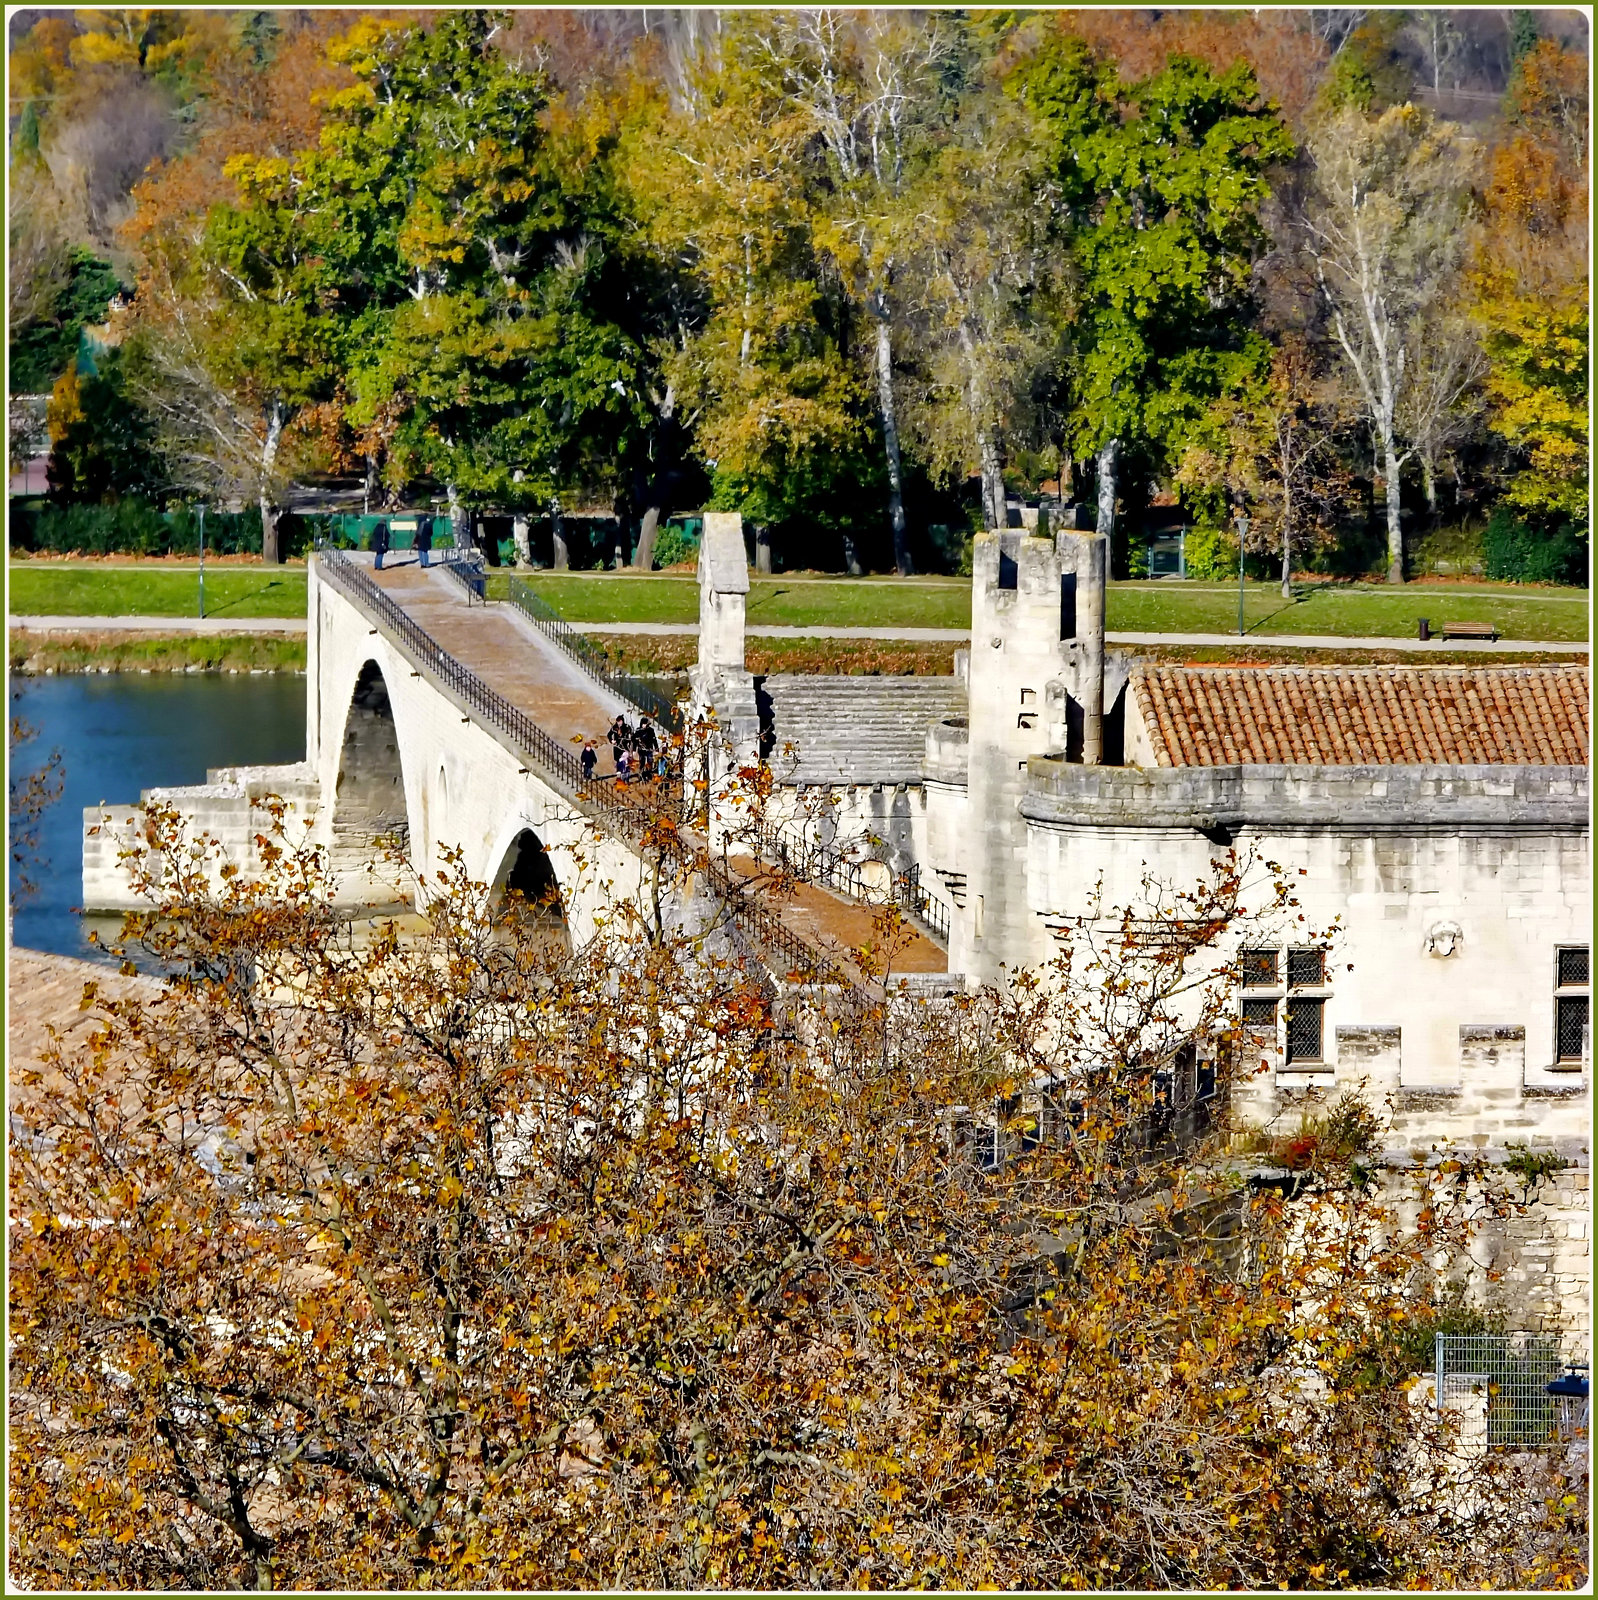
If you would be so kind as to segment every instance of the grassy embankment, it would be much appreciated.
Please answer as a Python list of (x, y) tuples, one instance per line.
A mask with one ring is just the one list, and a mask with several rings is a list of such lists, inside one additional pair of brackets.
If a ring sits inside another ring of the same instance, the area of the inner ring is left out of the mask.
[[(1587, 638), (1587, 590), (1415, 583), (1391, 591), (1385, 587), (1323, 584), (1306, 587), (1295, 601), (1283, 601), (1277, 584), (1246, 585), (1245, 621), (1251, 641), (1290, 634), (1415, 638), (1417, 619), (1493, 622), (1504, 637), (1529, 640), (1578, 640)], [(963, 579), (864, 580), (752, 578), (747, 614), (750, 625), (969, 628), (971, 588)], [(690, 578), (538, 573), (528, 580), (555, 610), (569, 621), (691, 623), (697, 619), (697, 587)], [(1144, 580), (1110, 585), (1106, 624), (1111, 631), (1191, 634), (1236, 632), (1238, 594), (1235, 587)], [(509, 576), (490, 575), (489, 596), (505, 594)]]
[[(174, 570), (158, 563), (147, 566), (13, 566), (8, 570), (8, 615), (197, 617), (198, 613), (198, 570)], [(206, 570), (205, 609), (207, 619), (304, 617), (307, 608), (306, 575), (303, 570), (228, 567)]]
[[(1163, 659), (1393, 662), (1422, 659), (1432, 664), (1483, 659), (1468, 652), (1431, 653), (1423, 657), (1358, 647), (1359, 638), (1413, 637), (1418, 616), (1444, 621), (1492, 621), (1505, 636), (1531, 641), (1586, 639), (1589, 596), (1585, 590), (1415, 583), (1401, 590), (1349, 585), (1308, 586), (1295, 602), (1283, 602), (1275, 585), (1250, 585), (1246, 593), (1248, 639), (1237, 645), (1141, 647)], [(786, 577), (751, 580), (750, 626), (969, 627), (969, 583), (959, 579), (869, 580)], [(277, 639), (220, 636), (171, 639), (108, 634), (29, 638), (21, 659), (34, 671), (293, 670), (303, 668), (304, 643)], [(8, 609), (13, 615), (194, 616), (198, 607), (195, 572), (151, 566), (11, 567)], [(538, 573), (530, 581), (559, 613), (574, 622), (692, 623), (697, 617), (697, 586), (689, 577)], [(948, 673), (953, 645), (890, 641), (750, 638), (749, 665), (758, 672)], [(1108, 622), (1112, 632), (1229, 633), (1236, 628), (1236, 590), (1226, 586), (1142, 582), (1111, 585)], [(301, 571), (230, 568), (207, 573), (207, 617), (303, 617), (306, 577)], [(637, 671), (675, 671), (691, 663), (697, 648), (690, 636), (601, 635), (610, 654)], [(1334, 653), (1268, 646), (1273, 637), (1301, 633), (1349, 638), (1350, 651)], [(509, 574), (491, 574), (490, 595), (506, 593)], [(16, 670), (20, 646), (13, 640), (10, 655)]]
[(159, 637), (108, 630), (104, 632), (66, 634), (12, 633), (8, 640), (8, 658), (12, 672), (33, 675), (53, 673), (303, 672), (306, 667), (306, 644), (303, 639), (255, 635), (211, 635)]

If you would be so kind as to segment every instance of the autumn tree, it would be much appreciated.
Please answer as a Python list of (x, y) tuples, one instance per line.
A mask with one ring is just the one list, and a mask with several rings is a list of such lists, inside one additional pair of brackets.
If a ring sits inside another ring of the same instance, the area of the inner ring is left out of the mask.
[(453, 858), (424, 886), (425, 930), (355, 929), (329, 906), (324, 864), (277, 821), (263, 828), (251, 883), (157, 807), (129, 865), (152, 900), (125, 933), (169, 974), (156, 1000), (83, 995), (93, 1030), (19, 1077), (11, 1118), (10, 1535), (13, 1569), (37, 1587), (431, 1587), (1288, 1586), (1570, 1581), (1581, 1553), (1518, 1477), (1481, 1463), (1461, 1499), (1444, 1424), (1413, 1401), (1396, 1326), (1420, 1315), (1489, 1193), (1464, 1161), (1379, 1184), (1366, 1165), (1377, 1121), (1352, 1102), (1300, 1149), (1291, 1189), (1247, 1184), (1193, 1115), (1194, 1074), (1214, 1070), (1219, 1099), (1254, 1064), (1230, 1043), (1231, 942), (1293, 910), (1291, 885), (1262, 864), (1227, 855), (1192, 889), (1150, 881), (1137, 907), (1085, 906), (1056, 965), (991, 994), (920, 1002), (885, 979), (897, 923), (885, 912), (855, 985), (774, 985), (703, 887), (712, 866), (670, 828), (647, 830), (654, 896), (615, 900), (592, 940), (550, 939), (555, 897), (501, 904)]
[(8, 819), (9, 881), (8, 918), (19, 902), (32, 896), (37, 890), (36, 875), (40, 863), (41, 825), (45, 811), (60, 798), (64, 787), (64, 763), (60, 749), (53, 749), (41, 760), (29, 760), (25, 753), (40, 738), (39, 730), (16, 711), (18, 696), (15, 691), (8, 731)]
[(914, 314), (919, 356), (928, 378), (905, 412), (932, 470), (946, 476), (980, 475), (985, 527), (1006, 526), (1004, 467), (1009, 447), (1029, 421), (1035, 387), (1053, 381), (1063, 354), (1061, 329), (1068, 319), (1070, 268), (1059, 248), (1055, 197), (1040, 129), (1024, 109), (991, 82), (973, 85), (964, 97), (958, 126), (930, 159), (908, 198), (910, 247), (904, 249), (903, 298)]
[(1073, 449), (1097, 456), (1100, 531), (1112, 533), (1123, 448), (1162, 464), (1175, 459), (1187, 433), (1211, 401), (1263, 367), (1267, 350), (1252, 327), (1251, 266), (1264, 241), (1258, 218), (1272, 167), (1293, 155), (1294, 143), (1275, 106), (1262, 101), (1251, 69), (1241, 61), (1219, 75), (1192, 58), (1176, 57), (1153, 76), (1128, 85), (1077, 38), (1052, 39), (1015, 69), (1012, 88), (1045, 123), (1076, 273), (1069, 411)]
[(1176, 476), (1179, 484), (1199, 499), (1207, 492), (1220, 495), (1219, 515), (1246, 512), (1249, 518), (1249, 546), (1279, 552), (1282, 597), (1291, 600), (1294, 556), (1331, 543), (1340, 517), (1349, 507), (1351, 485), (1339, 456), (1342, 409), (1339, 396), (1320, 370), (1312, 349), (1301, 339), (1287, 339), (1272, 352), (1269, 373), (1248, 381), (1238, 392), (1218, 400), (1193, 433)]
[(1403, 104), (1373, 119), (1350, 107), (1326, 121), (1312, 134), (1309, 146), (1314, 165), (1313, 193), (1302, 219), (1303, 237), (1338, 345), (1369, 422), (1385, 493), (1389, 583), (1405, 581), (1400, 476), (1418, 446), (1414, 432), (1404, 434), (1404, 419), (1429, 338), (1458, 290), (1458, 276), (1468, 256), (1475, 146), (1455, 125), (1437, 121), (1421, 109)]
[(829, 484), (863, 471), (864, 413), (869, 403), (840, 343), (836, 304), (828, 303), (814, 236), (817, 214), (803, 159), (809, 120), (751, 69), (748, 29), (740, 26), (716, 66), (695, 68), (680, 110), (658, 101), (628, 129), (621, 156), (630, 202), (652, 248), (684, 282), (674, 323), (662, 331), (657, 358), (665, 383), (662, 414), (684, 416), (711, 477), (713, 505), (741, 511), (756, 530), (756, 566), (771, 570), (772, 530), (803, 509), (813, 518)]
[(867, 328), (888, 493), (888, 514), (896, 569), (906, 575), (912, 567), (904, 505), (904, 466), (895, 371), (895, 343), (904, 308), (895, 282), (914, 243), (912, 191), (953, 112), (962, 61), (957, 22), (936, 14), (816, 10), (774, 15), (769, 23), (765, 46), (772, 73), (788, 102), (808, 124), (818, 150), (825, 197), (816, 231), (817, 242), (833, 262)]
[(1513, 135), (1491, 155), (1480, 251), (1473, 268), (1474, 312), (1490, 364), (1486, 385), (1495, 430), (1515, 448), (1522, 463), (1505, 498), (1525, 515), (1586, 526), (1589, 519), (1588, 357), (1589, 353), (1586, 77), (1584, 60), (1545, 39), (1531, 48), (1518, 65), (1511, 109)]

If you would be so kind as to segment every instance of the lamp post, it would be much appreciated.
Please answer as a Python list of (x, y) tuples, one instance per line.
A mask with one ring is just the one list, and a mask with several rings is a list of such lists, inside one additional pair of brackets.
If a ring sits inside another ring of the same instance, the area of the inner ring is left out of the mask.
[(205, 526), (205, 507), (202, 503), (198, 511), (199, 541), (199, 617), (202, 621), (205, 617), (204, 580), (205, 540), (204, 534)]
[(1245, 631), (1244, 552), (1249, 523), (1248, 516), (1240, 513), (1236, 517), (1239, 539), (1239, 589), (1238, 612), (1238, 635), (1243, 638)]

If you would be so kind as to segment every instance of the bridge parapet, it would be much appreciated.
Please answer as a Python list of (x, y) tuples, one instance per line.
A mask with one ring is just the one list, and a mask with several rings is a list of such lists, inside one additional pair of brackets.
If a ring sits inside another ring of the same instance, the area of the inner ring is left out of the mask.
[(384, 627), (412, 664), (467, 706), (484, 725), (506, 737), (569, 800), (614, 832), (635, 840), (648, 826), (650, 812), (582, 775), (579, 758), (440, 645), (357, 565), (336, 549), (319, 552), (320, 575), (356, 607)]

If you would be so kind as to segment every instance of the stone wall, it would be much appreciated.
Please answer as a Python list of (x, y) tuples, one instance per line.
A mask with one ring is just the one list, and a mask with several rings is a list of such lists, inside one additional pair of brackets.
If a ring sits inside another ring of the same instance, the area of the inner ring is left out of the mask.
[(285, 801), (285, 828), (290, 841), (302, 840), (315, 828), (320, 810), (320, 786), (308, 763), (288, 765), (211, 769), (206, 784), (142, 790), (140, 804), (87, 807), (83, 814), (83, 908), (89, 912), (115, 912), (137, 909), (146, 903), (134, 894), (122, 856), (146, 830), (145, 803), (165, 805), (178, 812), (190, 837), (209, 836), (223, 848), (212, 870), (212, 887), (221, 886), (220, 867), (225, 863), (236, 865), (247, 878), (261, 867), (255, 838), (271, 826), (270, 796)]

